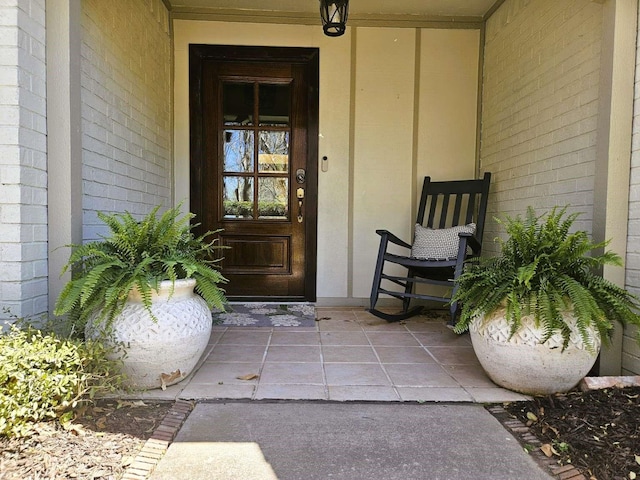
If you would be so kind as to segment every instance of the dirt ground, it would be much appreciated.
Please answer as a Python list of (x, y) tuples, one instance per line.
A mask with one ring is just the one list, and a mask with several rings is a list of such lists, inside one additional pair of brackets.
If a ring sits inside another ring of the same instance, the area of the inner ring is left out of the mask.
[(132, 401), (106, 401), (81, 409), (77, 418), (64, 429), (58, 422), (37, 423), (34, 435), (28, 438), (9, 439), (0, 436), (0, 480), (74, 479), (109, 480), (118, 479), (140, 451), (146, 441), (162, 421), (173, 404), (167, 403)]
[(535, 397), (533, 401), (507, 404), (504, 408), (528, 426), (530, 431), (543, 443), (542, 449), (546, 456), (555, 459), (559, 465), (571, 464), (579, 469), (587, 478), (601, 480), (629, 480), (640, 479), (640, 387), (627, 387), (581, 392)]
[[(173, 403), (129, 401), (108, 401), (84, 408), (71, 425), (64, 428), (56, 422), (38, 424), (34, 435), (30, 438), (14, 439), (0, 438), (0, 480), (75, 479), (115, 480), (119, 478), (163, 419)], [(640, 387), (631, 387), (537, 397), (532, 402), (518, 402), (505, 405), (507, 412), (521, 420), (542, 443), (545, 453), (556, 460), (559, 465), (571, 464), (580, 469), (588, 478), (600, 480), (640, 479)]]

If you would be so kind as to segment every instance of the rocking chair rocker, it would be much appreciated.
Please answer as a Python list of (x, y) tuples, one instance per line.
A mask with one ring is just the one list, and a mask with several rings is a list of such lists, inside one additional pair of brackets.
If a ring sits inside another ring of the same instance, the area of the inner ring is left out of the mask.
[[(465, 260), (480, 255), (491, 173), (486, 172), (483, 179), (432, 182), (429, 176), (425, 177), (417, 217), (413, 246), (386, 230), (375, 230), (381, 237), (371, 294), (369, 312), (390, 322), (402, 320), (418, 314), (422, 311), (422, 306), (409, 307), (412, 299), (417, 299), (449, 303), (456, 290), (455, 280), (462, 272)], [(380, 294), (385, 294), (402, 300), (402, 312), (395, 314), (385, 313), (375, 308)], [(414, 293), (414, 284), (425, 284), (452, 288), (451, 296), (439, 296), (426, 293)], [(406, 268), (406, 276), (387, 274), (384, 269), (386, 263)], [(410, 254), (406, 256), (388, 253), (389, 243), (411, 250)], [(451, 323), (455, 322), (459, 309), (458, 301), (449, 305)], [(400, 286), (403, 290), (389, 290), (381, 286), (383, 280)]]

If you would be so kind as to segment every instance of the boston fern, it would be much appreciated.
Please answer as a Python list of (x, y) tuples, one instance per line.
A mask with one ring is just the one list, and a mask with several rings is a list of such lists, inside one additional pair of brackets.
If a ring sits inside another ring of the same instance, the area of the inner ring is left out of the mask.
[(497, 221), (505, 226), (509, 238), (501, 243), (502, 251), (499, 256), (472, 261), (458, 280), (456, 293), (453, 299), (462, 303), (461, 316), (455, 327), (457, 334), (466, 331), (474, 318), (503, 308), (512, 335), (518, 330), (523, 316), (532, 315), (545, 332), (544, 342), (558, 331), (562, 334), (565, 348), (569, 340), (570, 330), (561, 313), (572, 310), (579, 331), (586, 345), (591, 345), (587, 331), (588, 326), (594, 326), (605, 340), (611, 332), (615, 321), (640, 325), (640, 317), (637, 313), (638, 299), (627, 291), (601, 277), (597, 272), (605, 265), (622, 265), (621, 257), (610, 251), (603, 251), (609, 242), (593, 243), (585, 231), (569, 232), (578, 214), (566, 215), (566, 208), (555, 208), (546, 215), (537, 216), (530, 206), (524, 220), (519, 217)]
[(195, 291), (202, 296), (209, 306), (222, 309), (225, 302), (224, 292), (218, 285), (227, 282), (216, 267), (215, 252), (220, 249), (215, 240), (208, 240), (215, 232), (210, 232), (198, 237), (194, 236), (190, 222), (194, 215), (188, 214), (181, 217), (178, 208), (170, 209), (159, 217), (157, 207), (140, 222), (129, 213), (119, 214), (98, 213), (99, 218), (109, 227), (111, 234), (101, 240), (79, 245), (69, 245), (73, 250), (63, 272), (71, 268), (72, 280), (68, 282), (58, 298), (54, 313), (58, 315), (69, 314), (70, 320), (82, 329), (90, 317), (100, 311), (98, 321), (104, 321), (107, 327), (123, 309), (129, 293), (136, 288), (140, 293), (144, 306), (151, 315), (152, 290), (157, 290), (161, 281), (191, 278), (197, 280)]

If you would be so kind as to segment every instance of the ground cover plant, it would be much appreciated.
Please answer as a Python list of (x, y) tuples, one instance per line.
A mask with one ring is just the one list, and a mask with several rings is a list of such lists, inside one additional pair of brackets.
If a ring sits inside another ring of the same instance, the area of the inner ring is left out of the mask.
[(72, 418), (77, 407), (94, 397), (96, 393), (117, 389), (121, 384), (121, 377), (116, 373), (118, 365), (106, 358), (106, 350), (100, 343), (57, 334), (52, 331), (38, 329), (25, 322), (18, 322), (0, 335), (0, 436), (28, 436), (32, 431), (33, 424), (41, 421), (57, 419), (64, 423)]

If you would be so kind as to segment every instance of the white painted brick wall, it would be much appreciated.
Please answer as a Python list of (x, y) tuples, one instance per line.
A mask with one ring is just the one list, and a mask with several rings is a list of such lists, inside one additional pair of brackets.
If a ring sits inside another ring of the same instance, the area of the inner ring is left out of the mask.
[[(633, 293), (640, 296), (640, 40), (639, 38), (636, 53), (635, 93), (633, 125), (629, 209), (629, 218), (627, 242), (626, 271), (626, 287)], [(628, 375), (640, 375), (640, 349), (635, 341), (635, 328), (627, 328), (624, 333), (622, 362), (623, 374)]]
[[(14, 315), (26, 317), (39, 316), (47, 311), (47, 186), (46, 163), (46, 74), (45, 51), (45, 0), (7, 0), (0, 3), (0, 196), (2, 200), (0, 204), (0, 307), (8, 307)], [(7, 318), (7, 314), (0, 310), (0, 321)]]
[[(522, 214), (530, 204), (541, 213), (556, 205), (570, 204), (573, 210), (584, 212), (576, 227), (590, 231), (592, 220), (601, 35), (602, 5), (589, 0), (507, 0), (487, 22), (483, 80), (483, 103), (480, 160), (482, 171), (491, 171), (493, 175), (485, 240), (494, 238), (500, 233), (493, 216)], [(495, 252), (497, 246), (490, 241), (485, 243), (489, 254)]]
[(96, 239), (105, 229), (97, 217), (97, 211), (118, 212), (129, 211), (133, 214), (144, 215), (157, 205), (168, 207), (171, 203), (172, 168), (171, 147), (171, 45), (168, 13), (162, 0), (86, 0), (82, 2), (83, 14), (82, 75), (83, 180), (84, 241)]

